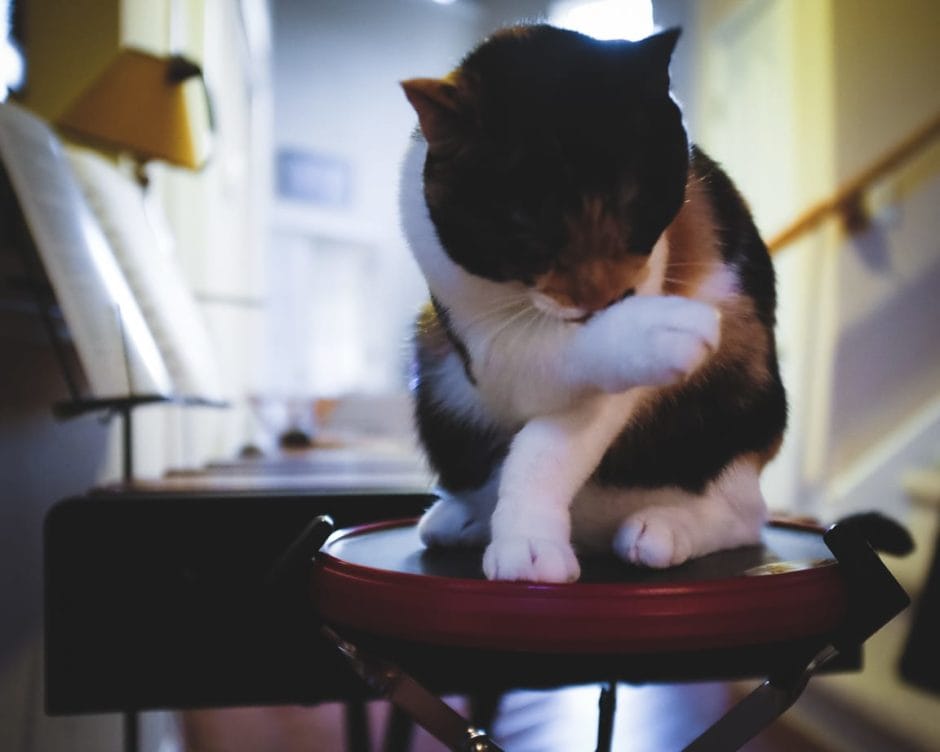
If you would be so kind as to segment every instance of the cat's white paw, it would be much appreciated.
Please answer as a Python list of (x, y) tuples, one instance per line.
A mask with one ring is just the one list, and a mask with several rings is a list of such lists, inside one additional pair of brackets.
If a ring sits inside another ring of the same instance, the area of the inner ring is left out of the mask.
[(677, 382), (695, 371), (718, 347), (720, 335), (720, 313), (716, 308), (698, 301), (678, 297), (662, 298), (661, 318), (651, 323), (648, 330), (649, 356), (649, 372), (647, 384), (653, 386), (666, 385)]
[(588, 324), (593, 333), (585, 342), (587, 348), (609, 353), (617, 360), (614, 369), (600, 369), (609, 375), (600, 378), (600, 386), (608, 391), (623, 391), (635, 386), (664, 386), (679, 382), (701, 366), (718, 347), (720, 336), (720, 311), (711, 305), (679, 296), (642, 296), (628, 299), (610, 308)]
[(652, 568), (665, 568), (682, 564), (693, 555), (693, 542), (688, 530), (666, 509), (649, 508), (636, 513), (627, 519), (617, 532), (613, 544), (614, 551), (623, 559), (631, 563)]
[(580, 575), (580, 567), (572, 546), (566, 541), (511, 536), (494, 540), (486, 549), (483, 560), (483, 571), (489, 580), (522, 580), (534, 582), (555, 583), (574, 582)]
[(435, 502), (423, 515), (418, 524), (419, 537), (425, 545), (432, 547), (439, 546), (443, 547), (464, 546), (468, 547), (485, 545), (490, 538), (489, 510), (478, 510), (473, 505), (448, 497), (444, 497)]

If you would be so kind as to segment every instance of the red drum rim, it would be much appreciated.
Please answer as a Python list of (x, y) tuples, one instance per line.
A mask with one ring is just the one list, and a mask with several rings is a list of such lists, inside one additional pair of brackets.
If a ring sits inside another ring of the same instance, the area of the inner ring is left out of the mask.
[[(331, 536), (316, 557), (311, 584), (312, 599), (323, 620), (379, 636), (435, 645), (515, 651), (595, 654), (685, 651), (772, 644), (826, 634), (838, 627), (846, 612), (846, 592), (838, 564), (832, 559), (805, 564), (805, 568), (753, 576), (746, 574), (698, 581), (616, 582), (582, 582), (563, 584), (508, 582), (414, 573), (351, 562), (338, 555), (344, 545), (391, 532), (404, 539), (414, 536), (414, 520), (384, 522), (342, 530)], [(818, 532), (788, 529), (791, 535), (821, 538)], [(412, 557), (422, 555), (419, 548), (407, 554)], [(789, 570), (785, 562), (776, 569)], [(767, 529), (785, 529), (772, 524)]]

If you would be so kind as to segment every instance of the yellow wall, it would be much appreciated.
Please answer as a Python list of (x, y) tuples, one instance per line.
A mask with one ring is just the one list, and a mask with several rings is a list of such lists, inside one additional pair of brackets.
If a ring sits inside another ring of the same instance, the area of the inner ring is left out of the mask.
[[(940, 197), (940, 143), (936, 143), (886, 179), (869, 194), (873, 223), (867, 231), (844, 238), (839, 250), (839, 284), (838, 317), (841, 336), (836, 348), (834, 378), (839, 388), (832, 406), (833, 467), (840, 472), (865, 459), (866, 454), (889, 432), (920, 416), (930, 401), (940, 399), (940, 351), (935, 334), (940, 325), (934, 287), (940, 276), (940, 228), (935, 208)], [(833, 0), (833, 38), (835, 135), (833, 142), (836, 175), (841, 182), (862, 170), (940, 110), (940, 90), (935, 81), (940, 65), (940, 4), (932, 0), (908, 0), (888, 4), (870, 0)]]
[(858, 171), (869, 161), (940, 110), (940, 88), (937, 84), (937, 74), (940, 69), (940, 4), (934, 0), (905, 0), (887, 3), (882, 0), (832, 0), (834, 18), (835, 104), (838, 138), (836, 145), (837, 175), (843, 179)]
[[(791, 493), (795, 509), (831, 520), (853, 512), (879, 510), (907, 525), (918, 542), (918, 554), (889, 564), (915, 598), (932, 554), (938, 524), (936, 512), (914, 506), (902, 482), (907, 471), (937, 467), (940, 430), (940, 312), (936, 294), (940, 281), (940, 143), (935, 144), (868, 191), (870, 227), (849, 235), (836, 218), (776, 256), (779, 299), (778, 340), (791, 403), (791, 422), (783, 452), (762, 480), (771, 505)], [(702, 106), (698, 116), (704, 140), (752, 202), (767, 236), (870, 164), (940, 110), (940, 2), (926, 0), (696, 0), (697, 86)], [(867, 644), (865, 671), (816, 679), (786, 720), (815, 729), (832, 749), (890, 748), (873, 740), (879, 733), (900, 740), (892, 748), (935, 748), (939, 700), (900, 682), (896, 668), (908, 629), (909, 612), (894, 620)]]

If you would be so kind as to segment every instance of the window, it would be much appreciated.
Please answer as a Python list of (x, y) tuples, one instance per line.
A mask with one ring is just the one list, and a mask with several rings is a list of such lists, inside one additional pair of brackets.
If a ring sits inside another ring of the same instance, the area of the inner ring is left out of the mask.
[(8, 90), (17, 88), (21, 84), (23, 73), (23, 65), (20, 53), (16, 45), (10, 37), (12, 6), (10, 0), (0, 0), (0, 101), (6, 100)]
[(650, 35), (655, 29), (653, 21), (652, 0), (566, 0), (552, 4), (549, 14), (549, 21), (554, 25), (587, 34), (598, 39), (620, 39), (637, 40)]

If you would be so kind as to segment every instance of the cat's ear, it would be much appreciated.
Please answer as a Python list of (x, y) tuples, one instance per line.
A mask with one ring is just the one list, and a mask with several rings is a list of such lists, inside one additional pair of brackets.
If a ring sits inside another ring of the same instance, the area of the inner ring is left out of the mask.
[(650, 63), (667, 67), (681, 34), (681, 28), (673, 27), (652, 35), (635, 43)]
[(416, 78), (403, 81), (401, 85), (407, 98), (417, 113), (420, 128), (431, 149), (436, 148), (453, 141), (460, 134), (460, 119), (456, 85), (445, 80), (429, 78)]
[(673, 27), (648, 37), (635, 43), (635, 47), (646, 62), (646, 67), (649, 73), (647, 80), (648, 85), (654, 90), (663, 90), (668, 91), (669, 83), (668, 69), (671, 58), (681, 33), (681, 28)]

